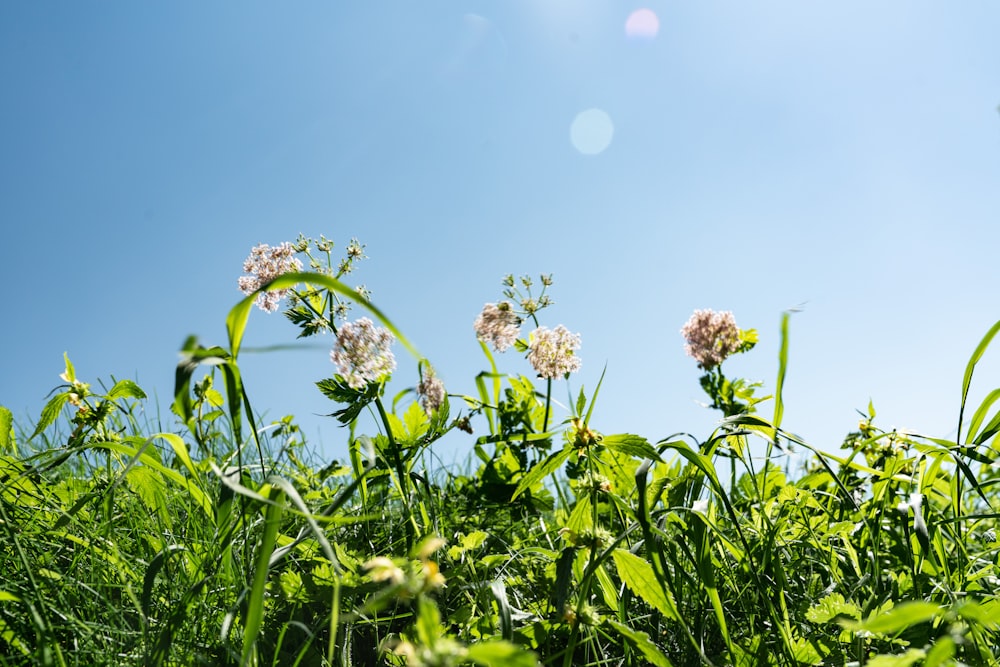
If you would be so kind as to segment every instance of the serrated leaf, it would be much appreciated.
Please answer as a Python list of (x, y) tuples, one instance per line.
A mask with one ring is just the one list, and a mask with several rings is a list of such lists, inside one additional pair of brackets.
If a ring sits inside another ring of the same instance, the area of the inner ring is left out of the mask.
[(429, 422), (426, 412), (418, 402), (414, 402), (408, 408), (403, 416), (403, 423), (410, 440), (415, 441), (424, 435), (428, 430)]
[(129, 488), (136, 493), (152, 514), (156, 513), (166, 528), (170, 529), (172, 525), (170, 514), (167, 510), (167, 501), (165, 480), (151, 469), (141, 466), (131, 467), (125, 476)]
[(576, 407), (575, 412), (576, 415), (582, 415), (583, 411), (586, 406), (586, 398), (583, 387), (581, 387), (576, 403)]
[(65, 378), (66, 382), (73, 384), (76, 380), (75, 369), (68, 356), (68, 353), (64, 352), (65, 374)]
[(658, 584), (656, 576), (650, 563), (626, 550), (616, 549), (612, 554), (619, 575), (628, 588), (636, 595), (669, 619), (680, 620), (674, 601), (668, 597), (668, 593)]
[(652, 641), (647, 633), (635, 630), (623, 624), (609, 618), (606, 622), (614, 629), (634, 647), (640, 651), (649, 663), (655, 667), (673, 667), (672, 663), (667, 657)]
[(38, 422), (34, 431), (29, 439), (33, 438), (41, 433), (56, 420), (69, 397), (69, 393), (60, 393), (53, 396), (46, 404), (43, 408)]
[(650, 459), (655, 461), (662, 462), (662, 459), (656, 449), (644, 438), (640, 436), (631, 434), (616, 434), (614, 435), (604, 436), (601, 441), (602, 445), (610, 449), (641, 459)]
[(559, 468), (564, 461), (568, 458), (572, 450), (568, 447), (551, 454), (542, 462), (536, 465), (527, 472), (521, 480), (513, 494), (511, 500), (513, 500)]
[(848, 601), (839, 593), (831, 593), (820, 600), (806, 612), (806, 619), (814, 623), (825, 623), (836, 622), (843, 617), (857, 621), (861, 615), (860, 608), (853, 602)]

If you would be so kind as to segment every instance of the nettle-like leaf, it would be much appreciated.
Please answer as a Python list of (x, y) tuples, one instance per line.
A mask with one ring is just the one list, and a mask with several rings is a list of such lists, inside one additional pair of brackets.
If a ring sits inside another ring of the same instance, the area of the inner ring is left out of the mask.
[(601, 444), (609, 449), (624, 453), (637, 458), (644, 459), (650, 459), (655, 461), (662, 462), (663, 460), (655, 448), (644, 438), (640, 436), (631, 434), (616, 434), (602, 437)]
[(334, 416), (342, 424), (347, 424), (353, 421), (368, 404), (378, 396), (379, 385), (375, 383), (370, 383), (362, 389), (355, 389), (349, 386), (346, 380), (342, 376), (338, 375), (333, 378), (324, 379), (316, 383), (319, 390), (326, 396), (335, 402), (347, 404), (344, 408), (336, 411), (328, 416)]
[(128, 398), (143, 399), (147, 398), (146, 393), (133, 381), (125, 379), (117, 382), (108, 393), (106, 397), (110, 400), (120, 398)]
[(65, 392), (54, 395), (44, 406), (38, 422), (35, 429), (29, 439), (33, 438), (41, 433), (55, 421), (69, 398), (69, 392)]
[(679, 620), (676, 605), (664, 588), (660, 586), (652, 567), (649, 562), (624, 549), (616, 549), (612, 554), (619, 575), (627, 587), (636, 595), (669, 619)]
[(862, 612), (856, 603), (847, 600), (839, 593), (831, 593), (820, 600), (806, 612), (806, 619), (814, 623), (830, 623), (845, 619), (859, 620)]
[(655, 667), (673, 667), (672, 663), (664, 654), (653, 642), (647, 633), (635, 630), (619, 622), (610, 619), (606, 622), (634, 647), (640, 651), (649, 663)]

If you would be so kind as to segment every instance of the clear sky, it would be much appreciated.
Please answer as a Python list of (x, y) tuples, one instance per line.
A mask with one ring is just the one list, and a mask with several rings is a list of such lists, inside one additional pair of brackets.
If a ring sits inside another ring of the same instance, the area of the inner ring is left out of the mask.
[[(740, 326), (760, 331), (759, 348), (726, 364), (727, 372), (774, 384), (781, 312), (794, 306), (784, 425), (819, 446), (834, 451), (872, 397), (882, 424), (947, 437), (955, 428), (963, 367), (981, 337), (999, 317), (997, 249), (1000, 245), (1000, 4), (992, 1), (650, 2), (543, 0), (397, 2), (3, 3), (0, 7), (0, 218), (3, 224), (1, 274), (9, 302), (0, 335), (0, 400), (22, 421), (36, 418), (69, 353), (82, 379), (132, 378), (168, 405), (179, 346), (190, 333), (206, 344), (225, 344), (224, 315), (242, 297), (235, 284), (251, 246), (325, 234), (342, 248), (354, 236), (367, 246), (368, 258), (353, 276), (438, 369), (451, 392), (473, 393), (473, 376), (485, 367), (471, 324), (485, 302), (498, 300), (503, 274), (554, 273), (553, 306), (542, 320), (581, 333), (583, 369), (571, 382), (590, 390), (608, 364), (594, 425), (605, 432), (636, 432), (654, 440), (680, 430), (707, 437), (717, 416), (699, 406), (698, 368), (684, 353), (679, 329), (696, 307), (733, 311)], [(332, 374), (327, 339), (301, 349), (242, 357), (250, 397), (269, 419), (295, 413), (312, 443), (341, 458), (345, 435), (326, 414), (334, 409), (313, 383)], [(292, 343), (297, 332), (282, 316), (253, 311), (247, 346)], [(978, 371), (974, 400), (1000, 384), (1000, 350), (993, 350)], [(416, 363), (397, 345), (400, 384), (416, 383)], [(528, 362), (508, 352), (501, 370), (529, 373)], [(449, 444), (462, 460), (472, 441)]]

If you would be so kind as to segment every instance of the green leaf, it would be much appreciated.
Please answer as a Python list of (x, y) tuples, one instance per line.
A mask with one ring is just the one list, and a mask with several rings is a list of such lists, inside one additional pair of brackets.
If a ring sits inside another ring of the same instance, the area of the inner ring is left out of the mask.
[(0, 452), (5, 452), (12, 449), (13, 437), (12, 431), (13, 417), (11, 411), (4, 406), (0, 406)]
[(568, 458), (572, 450), (568, 447), (552, 453), (542, 462), (536, 465), (527, 472), (521, 480), (513, 494), (511, 500), (514, 500), (525, 491), (529, 489), (559, 468), (562, 463)]
[(157, 575), (165, 564), (167, 559), (172, 555), (187, 550), (181, 545), (173, 544), (175, 545), (169, 545), (154, 556), (150, 561), (145, 573), (140, 600), (141, 609), (144, 616), (149, 619), (151, 612), (152, 590)]
[(956, 442), (960, 442), (962, 438), (962, 424), (963, 416), (973, 373), (976, 365), (982, 357), (992, 340), (1000, 330), (1000, 321), (998, 321), (991, 328), (980, 342), (970, 359), (967, 365), (963, 378), (961, 400), (959, 414), (959, 422), (956, 434)]
[(418, 402), (414, 402), (408, 407), (403, 416), (403, 424), (407, 435), (407, 439), (414, 442), (425, 434), (428, 429), (429, 421), (426, 412)]
[(277, 541), (279, 527), (283, 513), (285, 494), (278, 492), (274, 503), (267, 505), (264, 511), (265, 517), (263, 530), (257, 548), (252, 585), (246, 602), (247, 608), (245, 620), (242, 657), (241, 662), (243, 666), (255, 663), (256, 651), (256, 641), (262, 625), (265, 605), (264, 600), (269, 571), (269, 563)]
[(133, 381), (125, 379), (117, 382), (107, 394), (107, 399), (114, 399), (124, 397), (128, 397), (138, 399), (144, 399), (148, 397), (143, 390)]
[(536, 667), (538, 659), (534, 653), (503, 640), (491, 640), (480, 642), (468, 647), (466, 657), (475, 663), (489, 667)]
[(935, 667), (946, 664), (954, 664), (950, 662), (956, 653), (956, 645), (954, 640), (950, 635), (946, 635), (939, 638), (927, 652), (922, 667)]
[(575, 561), (577, 548), (570, 546), (563, 549), (556, 563), (556, 579), (554, 589), (554, 606), (558, 611), (562, 611), (569, 597), (573, 580), (573, 565)]
[(865, 662), (866, 667), (910, 667), (916, 664), (925, 657), (925, 651), (918, 649), (909, 649), (904, 654), (898, 655), (878, 655), (871, 658)]
[(855, 631), (865, 631), (890, 635), (896, 634), (912, 626), (927, 622), (943, 615), (943, 611), (940, 605), (924, 601), (912, 601), (899, 604), (884, 612), (875, 612), (861, 623), (846, 621), (840, 622), (845, 628)]
[(617, 434), (603, 437), (601, 441), (601, 445), (613, 450), (642, 459), (649, 459), (660, 462), (663, 461), (656, 449), (644, 438), (638, 435), (626, 434)]
[(680, 620), (674, 601), (670, 598), (668, 593), (658, 583), (657, 578), (650, 563), (624, 549), (617, 549), (611, 554), (621, 579), (630, 590), (648, 604), (662, 613), (665, 618), (676, 620)]
[(137, 466), (130, 469), (126, 475), (127, 486), (139, 496), (151, 513), (156, 513), (163, 524), (168, 530), (172, 528), (171, 514), (168, 509), (168, 503), (165, 480), (151, 469), (141, 466)]
[(853, 602), (849, 602), (839, 593), (831, 593), (820, 600), (807, 611), (805, 616), (808, 621), (815, 623), (827, 623), (839, 621), (842, 617), (856, 621), (860, 619), (861, 609)]
[(41, 433), (56, 420), (67, 401), (69, 397), (69, 393), (65, 392), (54, 395), (44, 406), (38, 422), (34, 431), (29, 439), (33, 438)]
[(590, 495), (583, 495), (578, 500), (573, 510), (567, 519), (564, 528), (575, 534), (579, 534), (593, 527), (593, 507)]
[(790, 313), (786, 311), (782, 316), (781, 323), (781, 338), (779, 352), (779, 368), (776, 382), (774, 415), (772, 421), (773, 425), (776, 430), (780, 427), (783, 416), (784, 405), (783, 402), (783, 389), (788, 363), (788, 334)]
[(424, 358), (391, 321), (376, 307), (369, 301), (360, 296), (358, 292), (335, 278), (323, 274), (310, 272), (292, 272), (280, 276), (243, 299), (233, 307), (227, 317), (226, 322), (231, 354), (234, 360), (238, 355), (245, 332), (250, 311), (259, 292), (281, 289), (290, 289), (301, 283), (322, 287), (338, 294), (356, 303), (367, 310), (387, 328), (409, 352), (419, 359)]
[(424, 596), (420, 596), (417, 602), (418, 606), (415, 627), (419, 641), (422, 645), (428, 645), (432, 646), (437, 638), (443, 635), (444, 629), (441, 624), (441, 619), (439, 610), (436, 604), (430, 599)]
[(66, 380), (68, 383), (72, 383), (76, 381), (75, 369), (68, 356), (68, 353), (64, 352), (65, 374)]
[(647, 633), (634, 630), (627, 626), (609, 618), (606, 622), (634, 647), (640, 651), (649, 663), (655, 667), (674, 667), (667, 657), (652, 641)]

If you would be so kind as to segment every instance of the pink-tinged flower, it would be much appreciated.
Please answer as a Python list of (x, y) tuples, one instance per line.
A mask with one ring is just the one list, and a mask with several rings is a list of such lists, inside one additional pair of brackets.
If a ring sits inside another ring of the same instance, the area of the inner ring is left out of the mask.
[(396, 339), (389, 330), (381, 327), (376, 327), (370, 319), (362, 318), (352, 323), (345, 323), (337, 331), (335, 344), (331, 352), (331, 361), (336, 364), (340, 375), (344, 377), (351, 388), (358, 389), (364, 388), (368, 383), (377, 381), (391, 374), (396, 367), (395, 357), (390, 349)]
[(697, 361), (701, 368), (709, 370), (722, 363), (726, 358), (740, 349), (741, 345), (740, 331), (737, 326), (733, 314), (729, 311), (717, 312), (707, 310), (696, 310), (686, 324), (682, 327), (681, 332), (687, 342), (685, 349), (686, 353)]
[(444, 383), (434, 374), (433, 370), (428, 368), (425, 372), (416, 389), (421, 404), (427, 414), (432, 414), (440, 408), (444, 401), (446, 394)]
[(514, 344), (519, 334), (520, 319), (513, 311), (508, 301), (497, 304), (487, 303), (474, 323), (474, 328), (479, 339), (492, 345), (493, 349), (498, 352), (502, 352)]
[(581, 340), (579, 335), (571, 333), (563, 325), (559, 325), (554, 329), (550, 330), (545, 327), (540, 327), (530, 334), (528, 359), (541, 378), (553, 379), (578, 370), (581, 366), (581, 360), (573, 352), (580, 348)]
[[(295, 251), (294, 246), (287, 241), (272, 248), (266, 244), (261, 244), (253, 248), (243, 265), (243, 271), (251, 275), (240, 277), (238, 281), (239, 288), (243, 293), (248, 295), (286, 273), (299, 271), (302, 267), (301, 261), (294, 257)], [(279, 302), (287, 293), (289, 289), (281, 289), (259, 293), (255, 301), (256, 306), (269, 313), (277, 310)]]

